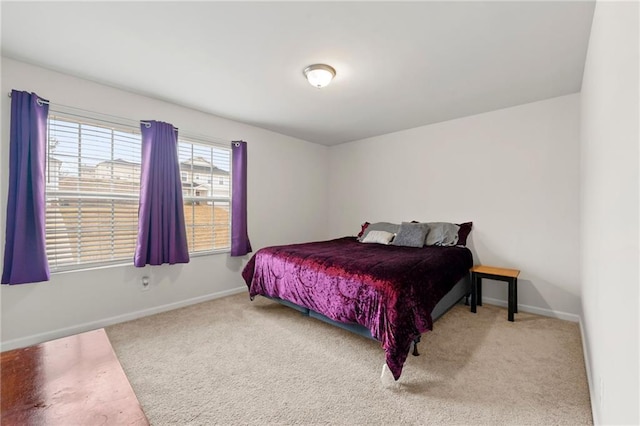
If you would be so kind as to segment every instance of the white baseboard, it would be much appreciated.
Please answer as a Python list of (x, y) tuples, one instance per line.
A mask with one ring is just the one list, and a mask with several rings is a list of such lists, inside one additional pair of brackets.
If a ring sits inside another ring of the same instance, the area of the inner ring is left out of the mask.
[[(579, 323), (580, 321), (580, 316), (575, 314), (551, 310), (528, 305), (517, 304), (519, 311), (527, 312), (540, 315), (569, 321)], [(503, 307), (508, 307), (508, 302), (503, 300), (485, 297), (483, 295), (482, 299), (483, 303), (486, 303)]]
[(597, 408), (595, 403), (596, 399), (596, 385), (593, 378), (592, 373), (590, 362), (590, 353), (588, 349), (587, 341), (586, 336), (583, 325), (583, 320), (580, 316), (579, 325), (583, 350), (583, 355), (584, 359), (587, 378), (590, 397), (590, 402), (592, 414), (592, 419), (595, 426), (601, 424), (599, 420), (599, 411)]
[(155, 314), (172, 310), (207, 301), (248, 291), (245, 285), (237, 288), (218, 292), (180, 301), (132, 312), (125, 314), (76, 325), (69, 327), (50, 331), (6, 341), (3, 341), (0, 345), (2, 351), (25, 347), (51, 340), (101, 328)]

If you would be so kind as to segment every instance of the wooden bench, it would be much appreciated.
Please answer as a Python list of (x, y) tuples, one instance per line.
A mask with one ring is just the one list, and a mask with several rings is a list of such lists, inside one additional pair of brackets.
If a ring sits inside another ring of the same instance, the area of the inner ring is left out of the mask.
[(112, 348), (104, 329), (100, 329), (20, 349), (1, 352), (1, 425), (149, 425), (148, 421)]
[(476, 313), (476, 305), (482, 306), (482, 288), (481, 279), (486, 278), (496, 280), (504, 281), (508, 283), (508, 320), (514, 322), (514, 314), (518, 312), (517, 305), (517, 278), (520, 272), (520, 270), (480, 265), (475, 265), (470, 269), (471, 275), (472, 292), (471, 297), (471, 312)]

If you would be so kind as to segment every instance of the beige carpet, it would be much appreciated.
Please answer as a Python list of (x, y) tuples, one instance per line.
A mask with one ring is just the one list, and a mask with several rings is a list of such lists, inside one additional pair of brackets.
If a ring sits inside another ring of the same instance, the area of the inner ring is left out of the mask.
[(419, 357), (409, 356), (400, 380), (394, 383), (388, 371), (381, 379), (383, 352), (378, 343), (326, 324), (263, 298), (251, 302), (245, 293), (113, 326), (107, 332), (123, 367), (152, 425), (275, 424), (431, 424), (507, 424), (572, 425), (592, 423), (590, 404), (578, 324), (524, 313), (517, 314), (515, 323), (508, 323), (506, 309), (487, 305), (478, 308), (478, 314), (471, 314), (466, 306), (458, 305), (435, 323), (434, 332), (423, 334)]

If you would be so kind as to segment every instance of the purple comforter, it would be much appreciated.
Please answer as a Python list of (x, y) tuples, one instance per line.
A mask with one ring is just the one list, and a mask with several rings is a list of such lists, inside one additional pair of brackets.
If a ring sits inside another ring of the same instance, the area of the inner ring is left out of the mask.
[(432, 328), (433, 324), (431, 312), (440, 299), (463, 277), (467, 274), (473, 262), (471, 252), (465, 247), (430, 247), (417, 248), (359, 243), (354, 236), (334, 240), (263, 248), (255, 253), (241, 273), (249, 288), (250, 296), (261, 295), (283, 299), (317, 312), (339, 322), (359, 324), (369, 329), (373, 337), (381, 342), (386, 355), (386, 362), (395, 379), (399, 378), (413, 339)]

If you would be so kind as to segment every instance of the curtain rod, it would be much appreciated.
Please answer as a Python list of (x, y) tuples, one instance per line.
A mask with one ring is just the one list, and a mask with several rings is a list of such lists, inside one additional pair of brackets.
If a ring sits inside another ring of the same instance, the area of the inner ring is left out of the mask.
[[(38, 96), (38, 99), (35, 101), (41, 106), (45, 104), (48, 105), (51, 103), (48, 100), (42, 99)], [(8, 97), (11, 98), (11, 92), (8, 92)]]
[[(143, 124), (146, 128), (150, 128), (151, 126), (151, 120), (140, 120), (140, 124)], [(174, 126), (173, 126), (175, 131), (177, 132), (180, 129)]]
[[(45, 104), (53, 107), (57, 107), (66, 108), (83, 112), (86, 112), (92, 114), (96, 114), (115, 118), (119, 120), (130, 121), (134, 121), (136, 120), (131, 120), (123, 117), (115, 116), (107, 114), (99, 113), (92, 111), (80, 108), (65, 105), (61, 104), (53, 104), (49, 101), (38, 97), (39, 98), (35, 101), (41, 106)], [(139, 120), (139, 124), (144, 124), (146, 128), (150, 128), (151, 124), (149, 120)], [(174, 126), (175, 131), (179, 131), (179, 128)], [(11, 92), (8, 92), (8, 97), (11, 98)], [(123, 124), (121, 123), (111, 123), (114, 124)]]
[[(56, 103), (52, 104), (50, 101), (38, 98), (39, 105), (47, 104), (55, 108), (56, 107), (64, 108), (81, 112), (89, 113), (91, 115), (95, 115), (107, 117), (111, 117), (117, 120), (124, 121), (131, 123), (136, 122), (136, 120), (126, 118), (107, 114), (100, 113), (80, 108)], [(194, 134), (187, 132), (182, 132), (182, 137), (208, 143), (212, 143), (220, 145), (228, 144), (230, 141), (226, 139), (216, 138), (216, 137)], [(139, 120), (138, 123), (144, 123), (147, 128), (150, 128), (150, 123), (146, 120)], [(125, 125), (121, 122), (110, 122), (110, 123), (118, 125)], [(8, 92), (8, 97), (11, 98), (11, 92)], [(74, 115), (68, 111), (64, 113)], [(174, 127), (177, 132), (180, 128)], [(79, 117), (83, 117), (85, 116), (77, 115)], [(106, 122), (109, 122), (108, 120), (102, 120)]]

